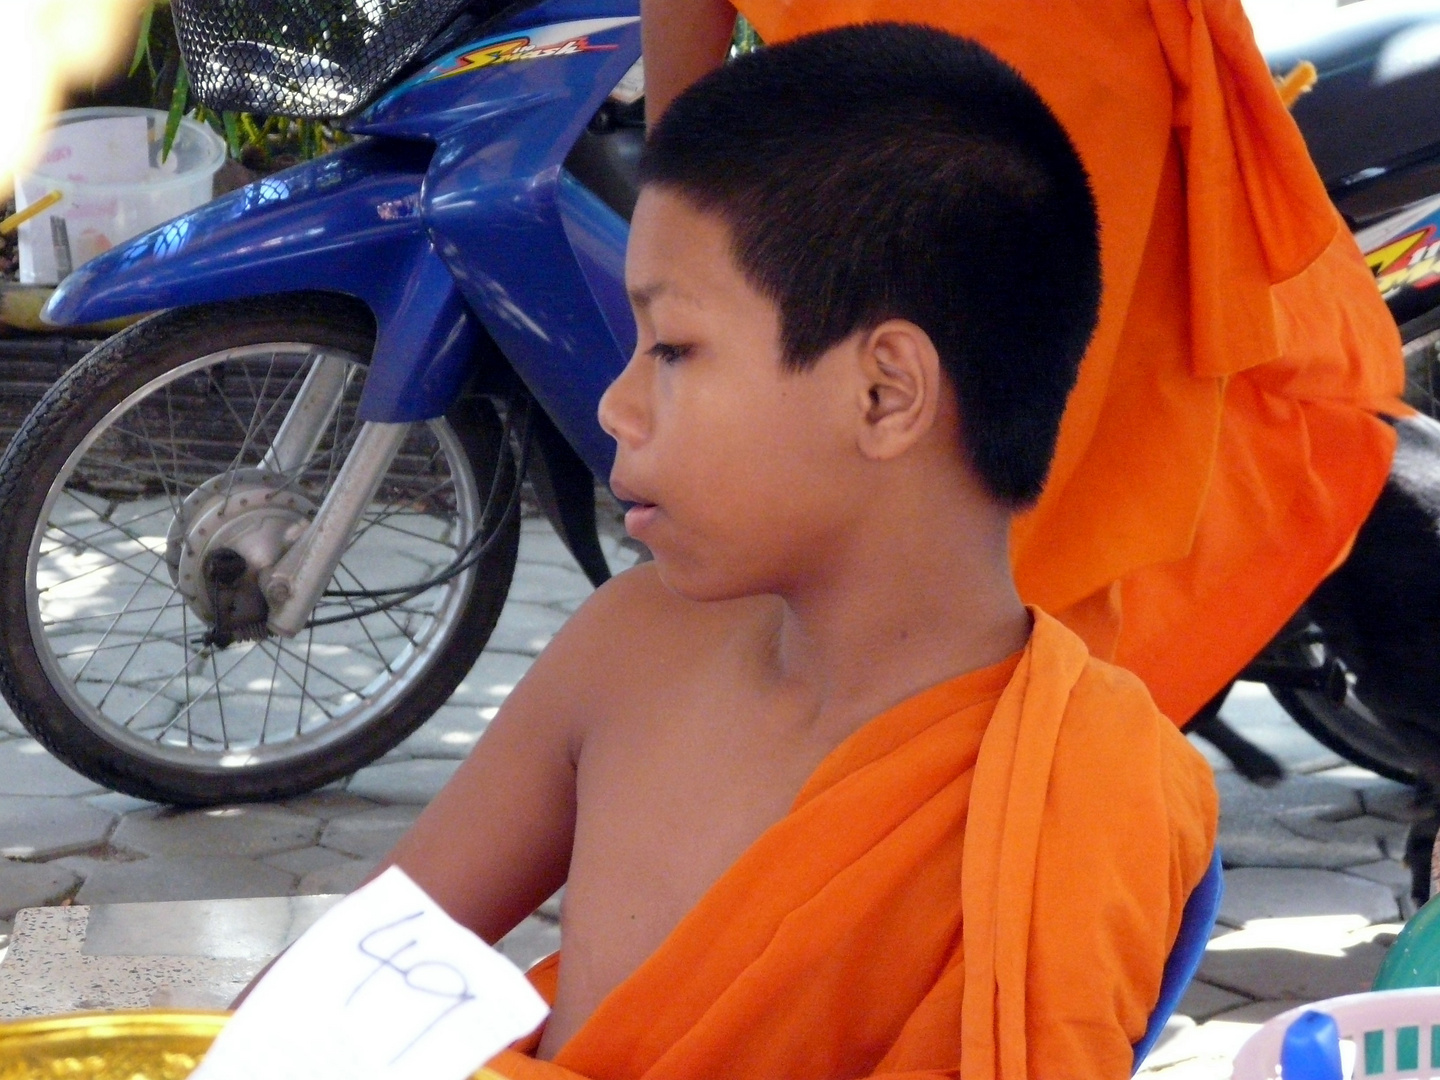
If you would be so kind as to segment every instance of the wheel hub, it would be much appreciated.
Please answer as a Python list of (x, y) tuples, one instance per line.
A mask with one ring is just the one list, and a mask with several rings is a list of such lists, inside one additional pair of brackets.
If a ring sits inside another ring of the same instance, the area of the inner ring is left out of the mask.
[(171, 579), (192, 610), (215, 630), (209, 637), (223, 647), (233, 641), (264, 637), (268, 609), (261, 589), (260, 574), (273, 566), (301, 535), (316, 511), (315, 504), (301, 493), (287, 487), (288, 478), (263, 469), (239, 469), (212, 478), (187, 496), (167, 533), (166, 560)]

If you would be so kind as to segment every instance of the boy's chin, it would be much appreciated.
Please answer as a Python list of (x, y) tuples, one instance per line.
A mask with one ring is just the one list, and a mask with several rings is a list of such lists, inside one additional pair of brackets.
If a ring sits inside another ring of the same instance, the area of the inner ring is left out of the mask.
[(701, 603), (725, 601), (766, 594), (771, 591), (753, 580), (719, 571), (714, 568), (679, 564), (677, 560), (669, 559), (655, 551), (653, 561), (662, 584), (674, 594), (685, 600)]

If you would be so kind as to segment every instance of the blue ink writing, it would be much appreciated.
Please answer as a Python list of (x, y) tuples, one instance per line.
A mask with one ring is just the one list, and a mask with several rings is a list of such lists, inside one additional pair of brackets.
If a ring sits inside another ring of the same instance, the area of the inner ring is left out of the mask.
[(419, 960), (403, 965), (400, 960), (420, 943), (413, 937), (405, 941), (406, 934), (402, 931), (395, 940), (403, 942), (392, 948), (378, 944), (375, 939), (423, 917), (424, 911), (418, 911), (372, 930), (359, 940), (358, 948), (363, 955), (376, 962), (376, 966), (351, 992), (344, 1003), (348, 1007), (364, 987), (381, 972), (389, 971), (400, 977), (406, 987), (421, 994), (432, 996), (448, 1003), (431, 1022), (411, 1039), (388, 1064), (393, 1065), (451, 1013), (476, 999), (463, 973), (452, 965), (440, 960)]

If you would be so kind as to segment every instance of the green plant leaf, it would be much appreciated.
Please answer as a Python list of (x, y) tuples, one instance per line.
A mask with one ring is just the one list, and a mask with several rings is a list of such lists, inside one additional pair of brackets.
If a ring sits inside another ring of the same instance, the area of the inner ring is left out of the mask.
[(134, 53), (128, 74), (134, 76), (143, 62), (148, 63), (153, 76), (154, 66), (150, 54), (150, 34), (153, 20), (155, 5), (153, 1), (146, 4), (141, 15), (138, 36)]
[(190, 82), (187, 69), (182, 58), (178, 65), (162, 144), (161, 161), (167, 160), (177, 134), (188, 101)]
[(242, 147), (240, 124), (236, 113), (229, 111), (222, 113), (226, 141), (229, 153), (231, 157), (238, 160), (240, 156)]
[(238, 118), (246, 146), (254, 146), (264, 150), (264, 140), (262, 132), (257, 126), (252, 116), (247, 113), (241, 113)]

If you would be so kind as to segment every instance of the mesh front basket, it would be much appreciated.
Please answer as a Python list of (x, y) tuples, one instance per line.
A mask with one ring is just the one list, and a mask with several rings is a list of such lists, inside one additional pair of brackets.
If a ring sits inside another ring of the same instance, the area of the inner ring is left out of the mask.
[(341, 117), (362, 108), (469, 0), (173, 0), (172, 8), (182, 51), (196, 96), (210, 108), (306, 118)]

